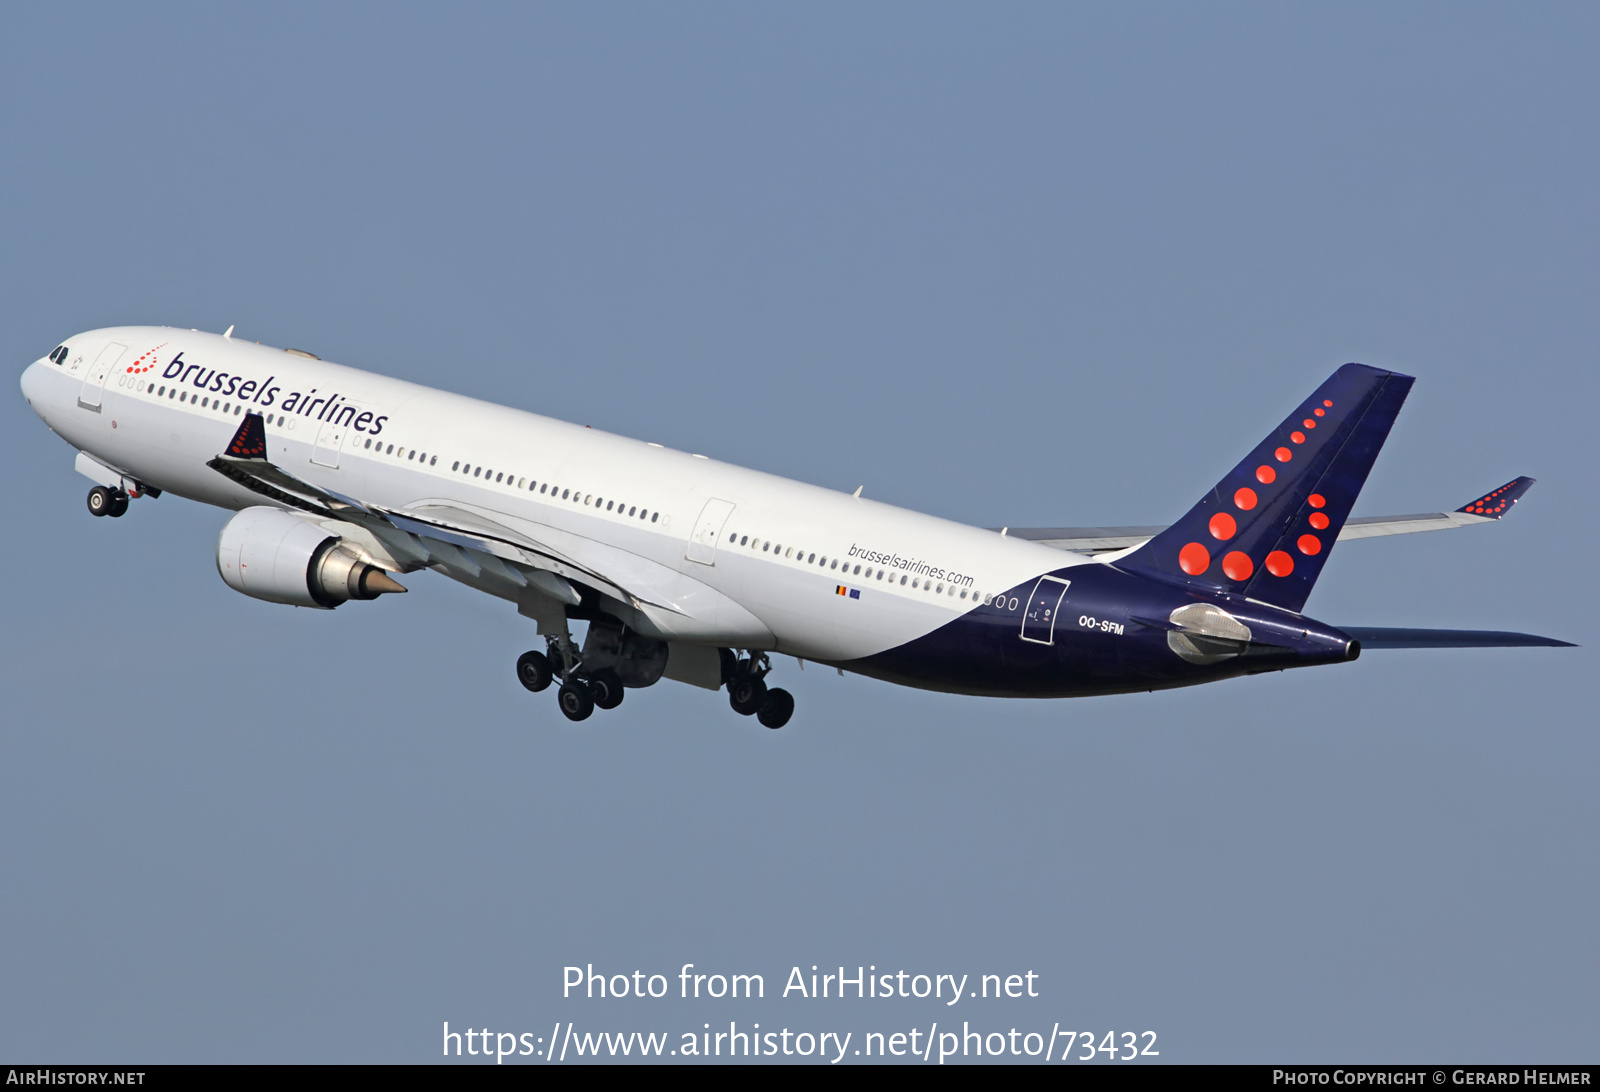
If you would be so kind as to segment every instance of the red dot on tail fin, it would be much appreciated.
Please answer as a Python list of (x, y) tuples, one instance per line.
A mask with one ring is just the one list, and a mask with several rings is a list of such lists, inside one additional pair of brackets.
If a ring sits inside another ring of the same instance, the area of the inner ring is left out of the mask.
[(1252, 574), (1254, 570), (1254, 564), (1247, 554), (1239, 551), (1232, 551), (1223, 558), (1223, 571), (1232, 581), (1246, 581)]

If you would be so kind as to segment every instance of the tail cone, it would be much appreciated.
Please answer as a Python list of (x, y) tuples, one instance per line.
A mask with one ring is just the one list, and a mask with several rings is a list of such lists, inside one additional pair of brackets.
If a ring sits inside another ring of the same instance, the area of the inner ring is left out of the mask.
[(360, 582), (362, 592), (370, 596), (374, 596), (385, 593), (404, 593), (408, 591), (406, 587), (400, 584), (383, 571), (370, 566), (363, 574)]

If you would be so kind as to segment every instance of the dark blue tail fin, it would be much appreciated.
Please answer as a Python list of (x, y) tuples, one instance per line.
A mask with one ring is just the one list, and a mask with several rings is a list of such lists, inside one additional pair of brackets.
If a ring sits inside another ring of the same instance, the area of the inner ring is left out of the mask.
[(1217, 591), (1231, 592), (1297, 612), (1301, 610), (1413, 383), (1412, 377), (1352, 363), (1339, 369), (1184, 517), (1115, 564), (1124, 570)]

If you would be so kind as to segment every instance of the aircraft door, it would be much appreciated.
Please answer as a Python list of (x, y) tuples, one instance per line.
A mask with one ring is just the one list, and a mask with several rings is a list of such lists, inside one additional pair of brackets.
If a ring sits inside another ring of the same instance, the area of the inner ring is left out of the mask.
[(1050, 576), (1042, 576), (1037, 582), (1024, 609), (1020, 637), (1024, 641), (1048, 645), (1053, 644), (1053, 631), (1059, 609), (1070, 581)]
[(725, 524), (735, 507), (734, 503), (716, 498), (707, 501), (692, 531), (686, 554), (688, 560), (707, 565), (714, 565), (715, 547)]
[(346, 425), (340, 425), (332, 421), (321, 423), (311, 455), (311, 463), (332, 468), (338, 468), (341, 449), (350, 428)]
[(104, 347), (85, 376), (78, 400), (79, 406), (100, 413), (105, 383), (111, 371), (120, 360), (128, 347), (121, 343), (111, 342)]

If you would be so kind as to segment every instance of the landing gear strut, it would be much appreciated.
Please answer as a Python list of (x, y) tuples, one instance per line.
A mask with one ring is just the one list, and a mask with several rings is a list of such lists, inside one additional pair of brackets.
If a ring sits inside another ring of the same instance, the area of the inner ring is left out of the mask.
[(129, 495), (121, 490), (114, 490), (104, 486), (95, 486), (89, 491), (86, 502), (89, 512), (96, 517), (106, 516), (119, 517), (125, 514), (129, 505)]
[(580, 654), (567, 634), (549, 637), (547, 652), (528, 651), (517, 660), (516, 671), (518, 680), (529, 691), (540, 692), (550, 687), (555, 678), (562, 680), (557, 693), (558, 708), (570, 721), (581, 721), (588, 718), (596, 708), (607, 710), (616, 708), (622, 703), (625, 693), (624, 686), (616, 671), (607, 668), (590, 675), (582, 672)]
[[(584, 649), (591, 651), (591, 664), (607, 664), (597, 670), (584, 667), (583, 656), (574, 645), (569, 634), (547, 635), (547, 651), (527, 651), (516, 662), (516, 675), (522, 686), (532, 692), (542, 692), (560, 679), (556, 700), (563, 715), (574, 722), (585, 720), (597, 709), (612, 710), (621, 704), (626, 693), (619, 669), (611, 667), (605, 645), (594, 651), (593, 631)], [(722, 674), (732, 708), (741, 715), (754, 717), (768, 729), (779, 729), (790, 721), (796, 704), (792, 695), (784, 689), (767, 687), (765, 679), (772, 669), (768, 655), (759, 651), (742, 658), (730, 650), (722, 649)], [(632, 685), (649, 685), (655, 677), (640, 677), (636, 659), (623, 665), (634, 674), (628, 676)]]

